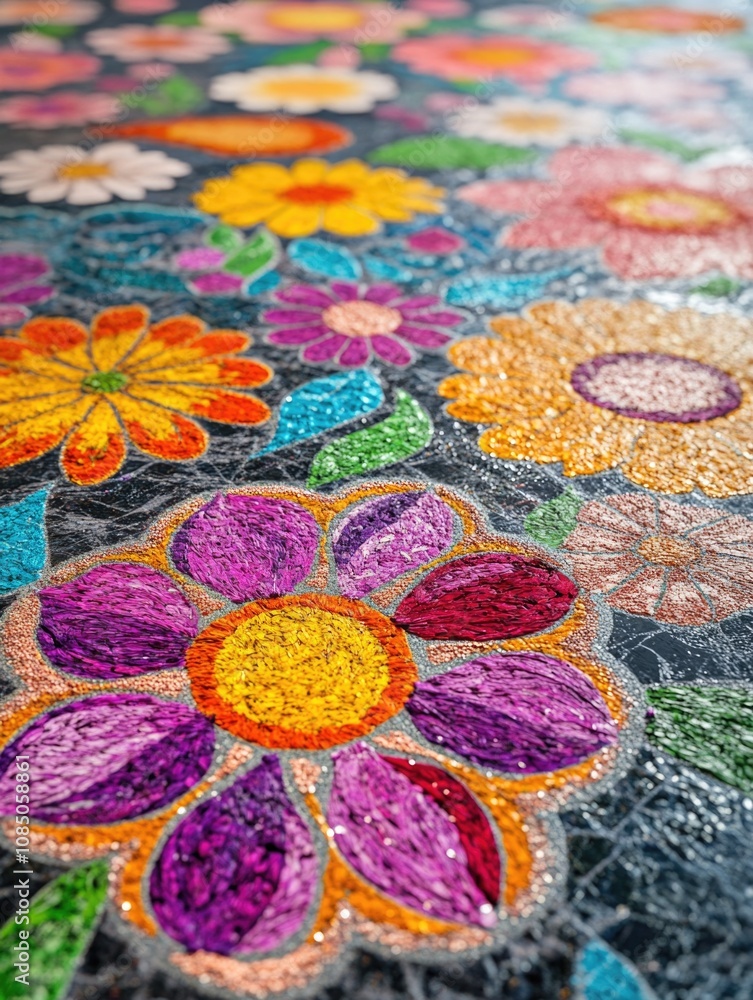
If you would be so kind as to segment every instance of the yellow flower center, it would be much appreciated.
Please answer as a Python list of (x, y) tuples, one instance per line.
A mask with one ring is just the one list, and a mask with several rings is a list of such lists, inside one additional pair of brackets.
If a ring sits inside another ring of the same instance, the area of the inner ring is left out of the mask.
[(453, 57), (462, 61), (491, 69), (504, 69), (519, 66), (531, 62), (536, 54), (526, 49), (500, 46), (496, 48), (488, 47), (481, 47), (475, 48), (467, 47), (456, 50), (452, 53)]
[(322, 183), (309, 185), (296, 185), (286, 190), (282, 196), (287, 200), (307, 205), (318, 204), (333, 204), (351, 199), (354, 193), (352, 189), (344, 186)]
[(647, 188), (624, 191), (609, 197), (604, 204), (606, 214), (615, 222), (621, 225), (642, 227), (662, 231), (706, 231), (738, 221), (737, 211), (720, 199), (679, 189), (657, 189)]
[(108, 164), (86, 161), (82, 162), (64, 165), (57, 169), (57, 174), (58, 178), (64, 180), (76, 180), (96, 178), (110, 175), (111, 171)]
[(701, 553), (700, 548), (692, 542), (684, 539), (661, 534), (647, 537), (638, 547), (638, 551), (648, 562), (671, 567), (677, 567), (689, 565), (697, 560)]
[(499, 123), (512, 131), (519, 132), (524, 134), (531, 131), (549, 134), (559, 128), (562, 123), (561, 118), (554, 114), (537, 114), (533, 112), (511, 112), (500, 116)]
[(357, 601), (320, 594), (303, 594), (254, 602), (212, 623), (195, 641), (187, 656), (195, 702), (223, 728), (263, 746), (325, 748), (364, 734), (399, 711), (412, 690), (417, 674), (403, 633), (389, 619)]
[(364, 12), (345, 5), (320, 3), (313, 5), (306, 3), (288, 3), (267, 11), (266, 16), (267, 23), (274, 27), (293, 32), (319, 32), (324, 33), (354, 29), (360, 26), (364, 20)]
[(332, 331), (352, 337), (368, 337), (378, 334), (389, 334), (398, 328), (402, 321), (402, 315), (398, 310), (382, 305), (361, 300), (338, 303), (325, 309), (322, 315), (322, 319)]
[(345, 79), (317, 76), (313, 75), (309, 77), (299, 76), (265, 80), (260, 85), (254, 82), (254, 91), (277, 101), (301, 100), (312, 101), (328, 101), (356, 96), (361, 92), (358, 85)]

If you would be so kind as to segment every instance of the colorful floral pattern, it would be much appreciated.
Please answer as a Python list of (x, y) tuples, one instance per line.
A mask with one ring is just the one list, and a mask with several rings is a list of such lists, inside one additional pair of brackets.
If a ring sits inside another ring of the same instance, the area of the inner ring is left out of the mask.
[(100, 60), (89, 54), (77, 52), (49, 52), (20, 48), (0, 48), (0, 91), (41, 91), (63, 84), (68, 84), (91, 78), (99, 69), (101, 65)]
[(371, 110), (378, 101), (391, 99), (397, 96), (398, 90), (395, 80), (386, 74), (335, 67), (323, 67), (299, 64), (289, 66), (260, 68), (227, 74), (214, 78), (210, 88), (210, 96), (215, 100), (232, 102), (245, 111), (272, 111), (279, 110), (299, 115), (325, 111), (353, 114)]
[(24, 324), (17, 337), (0, 340), (0, 376), (3, 388), (1, 408), (0, 467), (5, 468), (37, 458), (62, 444), (61, 467), (68, 479), (80, 485), (96, 484), (116, 474), (125, 460), (127, 439), (145, 454), (168, 462), (195, 459), (205, 452), (210, 438), (193, 417), (198, 416), (215, 422), (254, 426), (269, 419), (268, 407), (251, 395), (234, 390), (261, 386), (272, 377), (270, 368), (252, 359), (236, 357), (251, 341), (238, 331), (207, 330), (205, 324), (192, 316), (177, 316), (149, 325), (149, 311), (141, 305), (108, 308), (95, 317), (89, 331), (79, 322), (61, 317), (39, 317)]
[[(144, 542), (61, 567), (37, 593), (21, 600), (10, 615), (14, 625), (26, 621), (14, 663), (24, 686), (5, 725), (9, 743), (0, 760), (0, 810), (9, 813), (11, 764), (16, 754), (34, 754), (37, 764), (32, 830), (43, 823), (46, 851), (121, 855), (113, 890), (124, 918), (149, 935), (159, 934), (173, 964), (214, 984), (292, 985), (323, 970), (355, 934), (375, 941), (389, 934), (407, 950), (432, 944), (457, 950), (493, 944), (503, 915), (518, 917), (551, 882), (556, 862), (548, 834), (557, 805), (614, 766), (617, 735), (626, 724), (632, 702), (621, 680), (588, 653), (589, 608), (562, 569), (509, 539), (487, 532), (474, 509), (447, 490), (402, 483), (369, 485), (330, 498), (283, 488), (249, 488), (191, 500), (156, 523)], [(49, 756), (60, 738), (67, 751)], [(282, 957), (264, 957), (282, 945)]]
[(180, 63), (198, 63), (229, 51), (230, 45), (225, 38), (211, 31), (196, 27), (182, 27), (175, 25), (124, 25), (117, 28), (103, 28), (90, 32), (87, 36), (87, 42), (99, 55), (113, 56), (122, 61), (133, 62), (155, 59), (162, 59)]
[(41, 95), (19, 95), (0, 100), (0, 122), (11, 125), (17, 128), (30, 126), (37, 129), (50, 129), (68, 126), (79, 126), (94, 122), (108, 121), (116, 119), (120, 112), (120, 103), (116, 98), (106, 94), (84, 94), (77, 91), (57, 91), (51, 94)]

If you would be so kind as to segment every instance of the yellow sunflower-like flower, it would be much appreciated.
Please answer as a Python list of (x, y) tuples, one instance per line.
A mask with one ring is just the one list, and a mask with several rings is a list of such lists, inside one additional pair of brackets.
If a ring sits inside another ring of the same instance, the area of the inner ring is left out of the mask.
[(235, 168), (229, 176), (211, 179), (193, 198), (199, 209), (218, 216), (229, 225), (248, 227), (263, 223), (274, 233), (287, 238), (304, 237), (323, 230), (342, 236), (355, 237), (378, 232), (384, 222), (408, 222), (419, 212), (436, 214), (444, 208), (440, 200), (445, 192), (420, 178), (411, 178), (403, 170), (387, 168), (372, 169), (359, 160), (351, 159), (333, 165), (322, 159), (306, 158), (297, 161), (289, 168), (273, 163), (253, 163)]
[(490, 323), (497, 337), (470, 337), (449, 349), (450, 360), (468, 373), (450, 377), (440, 385), (440, 394), (453, 400), (448, 413), (463, 420), (496, 425), (480, 435), (480, 448), (500, 458), (545, 463), (561, 462), (566, 476), (594, 474), (618, 467), (632, 482), (665, 493), (691, 492), (696, 487), (715, 498), (753, 492), (753, 321), (726, 315), (706, 316), (687, 308), (672, 313), (641, 300), (623, 304), (597, 299), (575, 304), (548, 301), (532, 308), (522, 317), (499, 317)]
[(81, 323), (65, 317), (38, 317), (25, 324), (17, 337), (0, 338), (0, 469), (33, 459), (64, 443), (60, 465), (68, 479), (79, 485), (94, 485), (114, 475), (124, 463), (127, 438), (145, 454), (164, 460), (187, 460), (199, 457), (207, 449), (208, 433), (189, 416), (199, 416), (221, 423), (255, 425), (268, 420), (270, 409), (257, 398), (224, 387), (257, 387), (271, 379), (271, 369), (252, 359), (234, 357), (249, 346), (249, 337), (232, 330), (206, 330), (205, 324), (191, 315), (174, 316), (149, 326), (149, 311), (141, 304), (107, 308), (94, 317), (90, 333)]

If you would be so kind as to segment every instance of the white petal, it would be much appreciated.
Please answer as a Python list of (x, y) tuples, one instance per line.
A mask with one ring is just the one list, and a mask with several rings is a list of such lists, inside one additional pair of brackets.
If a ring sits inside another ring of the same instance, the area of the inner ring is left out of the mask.
[(85, 180), (78, 180), (74, 182), (68, 195), (67, 200), (70, 204), (77, 205), (82, 205), (99, 204), (110, 201), (112, 197), (109, 191), (107, 191), (103, 184), (93, 180), (87, 179)]

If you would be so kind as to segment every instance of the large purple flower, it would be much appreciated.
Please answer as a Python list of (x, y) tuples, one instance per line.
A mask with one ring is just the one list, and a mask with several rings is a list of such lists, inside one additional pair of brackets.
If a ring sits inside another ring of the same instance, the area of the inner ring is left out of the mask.
[[(375, 484), (340, 497), (253, 487), (190, 503), (155, 526), (145, 546), (68, 567), (10, 614), (15, 628), (30, 621), (35, 632), (10, 648), (29, 691), (20, 698), (18, 719), (28, 716), (0, 757), (0, 815), (14, 815), (18, 756), (32, 761), (29, 812), (32, 824), (44, 823), (46, 849), (69, 850), (70, 829), (85, 830), (88, 849), (125, 852), (118, 889), (121, 912), (143, 925), (151, 911), (164, 935), (189, 953), (173, 950), (173, 960), (189, 972), (210, 971), (220, 986), (231, 967), (284, 978), (297, 963), (319, 968), (351, 928), (387, 943), (396, 924), (410, 944), (432, 941), (450, 948), (494, 943), (500, 908), (515, 912), (552, 880), (535, 860), (527, 838), (547, 836), (525, 794), (584, 784), (609, 765), (624, 709), (612, 673), (567, 647), (589, 613), (573, 610), (578, 589), (559, 568), (510, 540), (486, 532), (474, 508), (447, 491), (406, 484)], [(287, 958), (255, 961), (284, 945)], [(155, 844), (152, 856), (132, 849), (135, 843)], [(204, 966), (196, 955), (214, 954)], [(504, 872), (499, 844), (507, 848)]]
[(465, 314), (446, 308), (436, 295), (412, 295), (391, 284), (379, 284), (364, 288), (353, 282), (336, 281), (327, 288), (316, 288), (305, 285), (292, 285), (274, 294), (282, 306), (267, 310), (262, 317), (265, 322), (279, 327), (267, 336), (270, 343), (288, 347), (301, 347), (301, 359), (309, 363), (332, 362), (345, 368), (364, 365), (373, 354), (385, 362), (399, 366), (409, 365), (418, 351), (441, 349), (453, 339), (451, 330), (466, 320)]

